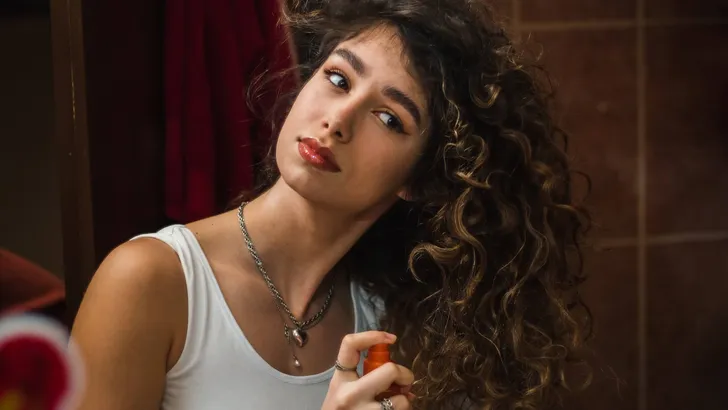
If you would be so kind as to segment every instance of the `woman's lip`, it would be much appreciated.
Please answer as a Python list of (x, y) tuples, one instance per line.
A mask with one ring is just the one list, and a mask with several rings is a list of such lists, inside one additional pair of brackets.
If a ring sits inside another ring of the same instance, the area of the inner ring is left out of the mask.
[(313, 138), (308, 137), (306, 138), (302, 138), (299, 142), (299, 152), (303, 159), (315, 166), (323, 170), (331, 172), (341, 172), (340, 168), (336, 162), (335, 157), (332, 151), (326, 147), (321, 146), (317, 140)]

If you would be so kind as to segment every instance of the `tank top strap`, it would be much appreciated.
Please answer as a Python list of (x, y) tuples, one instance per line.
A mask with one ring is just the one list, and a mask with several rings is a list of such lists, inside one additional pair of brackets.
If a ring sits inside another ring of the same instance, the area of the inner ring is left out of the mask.
[(133, 238), (153, 238), (164, 242), (176, 252), (179, 258), (185, 278), (187, 293), (188, 315), (186, 336), (183, 351), (178, 361), (168, 373), (168, 378), (184, 372), (197, 361), (208, 343), (205, 339), (212, 335), (217, 334), (228, 325), (219, 312), (225, 303), (218, 287), (216, 279), (202, 248), (193, 233), (183, 225), (171, 225), (155, 233), (140, 235)]

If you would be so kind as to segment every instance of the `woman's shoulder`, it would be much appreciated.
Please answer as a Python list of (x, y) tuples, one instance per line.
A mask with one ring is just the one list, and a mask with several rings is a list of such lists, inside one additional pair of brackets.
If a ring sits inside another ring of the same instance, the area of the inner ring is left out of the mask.
[[(72, 336), (83, 355), (89, 375), (89, 396), (86, 408), (99, 407), (94, 404), (113, 396), (119, 400), (139, 400), (142, 394), (151, 400), (161, 394), (165, 373), (173, 362), (172, 352), (178, 351), (181, 343), (187, 317), (186, 288), (179, 261), (173, 249), (162, 242), (151, 238), (140, 238), (123, 243), (111, 252), (104, 260), (92, 278), (84, 296), (73, 326)], [(118, 377), (127, 374), (139, 375), (120, 384)]]
[(106, 256), (91, 279), (80, 307), (77, 321), (95, 323), (103, 320), (127, 318), (128, 324), (135, 323), (143, 328), (145, 323), (153, 322), (162, 318), (164, 323), (172, 323), (175, 316), (186, 317), (186, 286), (179, 259), (173, 249), (161, 241), (150, 238), (138, 238), (119, 245)]
[(165, 265), (160, 267), (168, 268), (170, 263), (179, 266), (180, 253), (191, 252), (197, 252), (197, 245), (199, 245), (207, 252), (209, 248), (215, 249), (220, 243), (226, 243), (221, 238), (229, 236), (230, 226), (235, 224), (235, 217), (233, 213), (227, 212), (184, 224), (175, 223), (165, 226), (155, 232), (139, 234), (117, 248), (114, 252), (131, 253), (132, 259), (142, 259), (154, 266)]
[(99, 267), (97, 274), (105, 274), (114, 277), (119, 280), (138, 281), (147, 282), (152, 285), (159, 282), (174, 281), (176, 277), (175, 273), (181, 271), (181, 267), (178, 255), (169, 244), (152, 236), (139, 236), (120, 245), (110, 252)]
[[(81, 309), (87, 308), (90, 313), (105, 310), (109, 313), (116, 311), (134, 316), (143, 321), (157, 314), (162, 317), (186, 316), (186, 284), (179, 257), (176, 252), (169, 244), (155, 238), (141, 236), (123, 243), (111, 251), (104, 259), (92, 277), (83, 298)], [(146, 308), (136, 309), (142, 306)]]
[[(166, 298), (161, 295), (171, 295), (170, 300), (185, 300), (186, 288), (182, 267), (177, 253), (168, 244), (154, 238), (140, 237), (121, 244), (106, 256), (94, 275), (89, 286), (88, 292), (94, 292), (115, 299), (127, 289), (129, 294), (118, 303), (127, 305), (147, 299), (159, 300)], [(174, 304), (170, 305), (159, 303), (159, 309), (174, 310)]]

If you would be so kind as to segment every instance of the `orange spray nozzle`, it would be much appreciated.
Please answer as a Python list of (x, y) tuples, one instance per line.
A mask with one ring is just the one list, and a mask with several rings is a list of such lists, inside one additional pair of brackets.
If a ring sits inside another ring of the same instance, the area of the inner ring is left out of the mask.
[(373, 346), (368, 349), (367, 355), (364, 361), (364, 369), (363, 373), (366, 374), (383, 365), (386, 363), (391, 362), (389, 347), (387, 344), (378, 344)]
[[(363, 374), (365, 375), (379, 367), (387, 363), (392, 362), (388, 344), (378, 344), (369, 348), (363, 366)], [(394, 384), (388, 388), (385, 392), (381, 392), (376, 398), (378, 400), (400, 394), (403, 394), (403, 387)]]

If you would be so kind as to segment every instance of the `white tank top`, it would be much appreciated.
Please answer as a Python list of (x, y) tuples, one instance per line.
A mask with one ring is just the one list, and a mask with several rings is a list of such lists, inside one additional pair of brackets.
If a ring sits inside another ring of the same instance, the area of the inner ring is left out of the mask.
[[(282, 373), (271, 366), (255, 351), (236, 322), (226, 302), (208, 261), (194, 234), (183, 225), (173, 225), (152, 234), (136, 236), (155, 238), (164, 242), (174, 249), (179, 256), (187, 284), (188, 312), (187, 334), (183, 351), (178, 361), (167, 374), (162, 410), (202, 410), (275, 409), (320, 410), (334, 369), (310, 376), (294, 376)], [(351, 291), (355, 315), (355, 332), (378, 329), (378, 320), (382, 311), (381, 301), (373, 301), (364, 289), (352, 282)]]

